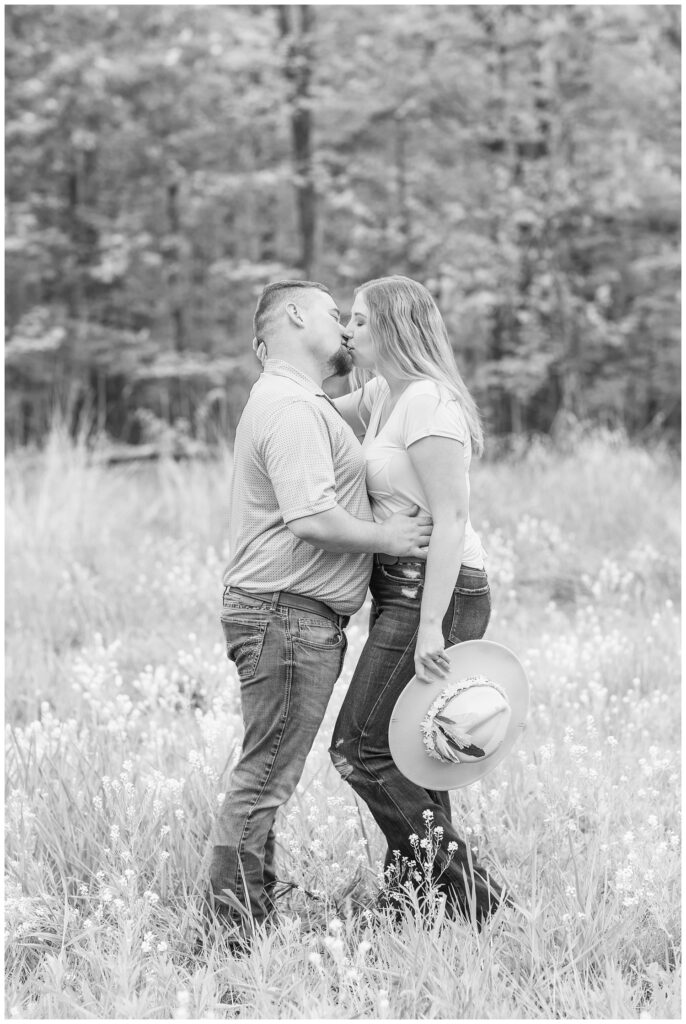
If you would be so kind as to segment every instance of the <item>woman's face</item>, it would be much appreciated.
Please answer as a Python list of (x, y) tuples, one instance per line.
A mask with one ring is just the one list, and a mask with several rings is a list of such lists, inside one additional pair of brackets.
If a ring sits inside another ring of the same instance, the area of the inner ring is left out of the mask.
[(375, 370), (375, 361), (368, 324), (369, 318), (369, 311), (363, 293), (358, 293), (354, 301), (349, 322), (345, 329), (346, 345), (352, 357), (355, 367), (362, 369)]

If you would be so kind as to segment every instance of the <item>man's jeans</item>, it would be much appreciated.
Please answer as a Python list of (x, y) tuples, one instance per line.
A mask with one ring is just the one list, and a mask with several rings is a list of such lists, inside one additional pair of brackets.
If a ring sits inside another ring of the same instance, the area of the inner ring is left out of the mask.
[[(390, 718), (399, 695), (415, 673), (414, 653), (418, 629), (425, 563), (403, 561), (391, 566), (375, 563), (370, 586), (373, 599), (370, 632), (336, 722), (330, 752), (335, 767), (368, 806), (388, 843), (385, 868), (396, 863), (395, 852), (408, 859), (414, 872), (415, 852), (409, 838), (412, 833), (422, 839), (426, 834), (425, 810), (433, 813), (432, 825), (444, 829), (434, 865), (435, 883), (447, 894), (449, 908), (467, 915), (470, 898), (475, 900), (477, 920), (482, 920), (499, 902), (501, 887), (476, 863), (465, 843), (452, 826), (449, 793), (429, 791), (409, 781), (396, 766), (389, 749), (388, 732)], [(483, 637), (490, 617), (490, 591), (485, 571), (462, 566), (442, 627), (446, 646)], [(456, 844), (451, 855), (448, 844)]]
[[(336, 623), (313, 612), (279, 606), (248, 597), (236, 597), (227, 590), (224, 595), (222, 622), (229, 657), (236, 665), (240, 681), (242, 711), (245, 731), (240, 759), (234, 769), (215, 828), (210, 880), (217, 903), (222, 905), (222, 890), (229, 890), (260, 924), (273, 909), (270, 894), (276, 880), (274, 862), (274, 822), (277, 810), (293, 795), (339, 674), (347, 645), (346, 635)], [(242, 918), (224, 901), (225, 916), (240, 926)]]

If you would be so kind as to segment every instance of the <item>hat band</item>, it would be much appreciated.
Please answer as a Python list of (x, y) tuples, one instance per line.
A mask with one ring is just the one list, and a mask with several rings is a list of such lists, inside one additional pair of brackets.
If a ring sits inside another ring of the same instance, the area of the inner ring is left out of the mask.
[[(436, 748), (436, 735), (438, 730), (444, 733), (436, 718), (440, 716), (450, 701), (461, 692), (471, 689), (474, 685), (487, 686), (493, 689), (507, 702), (507, 696), (503, 689), (483, 675), (464, 677), (464, 679), (443, 689), (430, 706), (421, 724), (422, 739), (428, 757), (443, 763), (464, 763), (459, 754), (459, 749), (454, 749), (456, 745), (452, 739), (448, 750), (445, 743), (441, 744), (446, 748), (446, 753), (439, 752)], [(463, 752), (469, 756), (464, 761), (471, 761), (476, 757), (484, 759), (487, 755), (480, 748), (473, 744), (469, 735), (465, 734)]]

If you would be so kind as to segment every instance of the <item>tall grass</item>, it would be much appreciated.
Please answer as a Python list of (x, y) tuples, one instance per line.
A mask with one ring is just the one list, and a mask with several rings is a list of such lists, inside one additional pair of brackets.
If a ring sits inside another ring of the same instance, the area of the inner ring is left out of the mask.
[(364, 612), (350, 623), (347, 663), (295, 797), (279, 816), (280, 876), (300, 886), (283, 899), (280, 923), (242, 959), (233, 958), (216, 926), (205, 937), (202, 912), (208, 832), (242, 735), (237, 680), (225, 653), (218, 622), (231, 460), (110, 469), (56, 430), (43, 452), (12, 454), (6, 463), (6, 691), (7, 707), (6, 900), (7, 1016), (46, 1018), (233, 1017), (244, 1018), (676, 1018), (680, 1016), (679, 801), (679, 556), (677, 468), (667, 450), (634, 448), (619, 435), (577, 433), (561, 450), (544, 441), (529, 442), (503, 460), (475, 465), (471, 514), (486, 543), (495, 609), (488, 636), (518, 651), (533, 683), (529, 729), (515, 753), (481, 783), (453, 796), (455, 816), (481, 858), (513, 886), (522, 909), (503, 912), (480, 934), (467, 923), (445, 921), (440, 904), (427, 920), (407, 906), (399, 923), (373, 907), (384, 847), (375, 824), (328, 762), (328, 738), (365, 634)]

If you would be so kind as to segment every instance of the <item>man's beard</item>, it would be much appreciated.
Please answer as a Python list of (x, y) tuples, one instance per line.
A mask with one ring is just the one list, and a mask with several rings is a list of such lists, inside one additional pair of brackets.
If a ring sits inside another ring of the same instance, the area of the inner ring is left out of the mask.
[(339, 349), (329, 361), (329, 374), (326, 376), (345, 376), (350, 373), (353, 367), (353, 360), (351, 355), (343, 345)]

